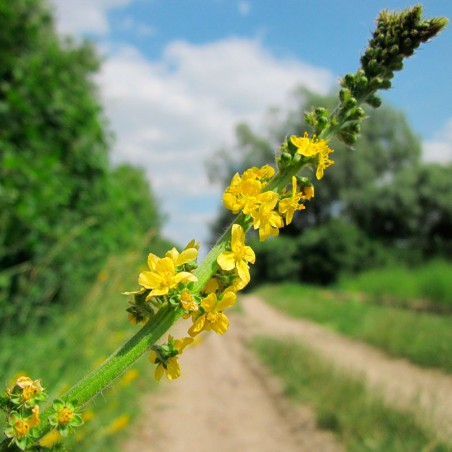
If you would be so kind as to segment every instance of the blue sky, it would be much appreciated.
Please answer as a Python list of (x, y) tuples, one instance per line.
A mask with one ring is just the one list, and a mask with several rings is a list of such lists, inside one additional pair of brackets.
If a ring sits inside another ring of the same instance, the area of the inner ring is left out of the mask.
[[(163, 233), (182, 244), (193, 237), (204, 241), (208, 238), (206, 223), (215, 216), (221, 197), (218, 188), (208, 184), (203, 162), (212, 151), (233, 142), (235, 123), (245, 120), (259, 129), (269, 107), (275, 105), (287, 110), (291, 105), (291, 91), (301, 83), (320, 93), (332, 92), (339, 76), (357, 69), (360, 55), (365, 48), (380, 9), (403, 9), (411, 3), (402, 1), (350, 0), (53, 0), (58, 30), (62, 33), (93, 39), (104, 57), (102, 69), (96, 79), (110, 125), (116, 137), (112, 158), (115, 162), (128, 161), (143, 167), (168, 216)], [(394, 79), (394, 88), (384, 95), (385, 99), (405, 112), (413, 129), (422, 138), (425, 160), (452, 161), (452, 90), (450, 86), (452, 35), (450, 27), (428, 44), (423, 46)], [(428, 0), (423, 3), (426, 17), (441, 15), (452, 18), (452, 2), (448, 0)]]

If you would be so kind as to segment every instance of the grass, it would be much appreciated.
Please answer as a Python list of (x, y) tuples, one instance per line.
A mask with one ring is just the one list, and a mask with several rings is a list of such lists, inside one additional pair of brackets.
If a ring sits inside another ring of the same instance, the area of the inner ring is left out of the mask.
[(405, 452), (418, 451), (441, 452), (451, 451), (451, 448), (436, 441), (431, 432), (419, 425), (411, 413), (393, 409), (385, 405), (380, 397), (374, 392), (370, 393), (362, 382), (340, 373), (309, 349), (299, 344), (262, 337), (253, 339), (252, 345), (262, 362), (281, 378), (287, 395), (297, 401), (308, 404), (315, 410), (318, 427), (335, 432), (349, 452), (371, 451), (376, 452)]
[(439, 260), (434, 260), (418, 268), (410, 268), (399, 266), (373, 270), (364, 272), (356, 276), (343, 277), (339, 283), (339, 287), (348, 291), (364, 293), (378, 303), (387, 304), (418, 310), (424, 310), (441, 313), (452, 313), (452, 263)]
[(307, 318), (343, 334), (366, 342), (382, 349), (394, 356), (407, 358), (414, 363), (426, 367), (438, 367), (452, 374), (452, 316), (442, 316), (424, 312), (420, 313), (391, 306), (373, 304), (362, 301), (355, 295), (333, 290), (326, 290), (297, 284), (287, 283), (279, 285), (261, 287), (255, 293), (273, 306), (282, 310), (294, 317)]
[[(64, 315), (59, 315), (44, 326), (33, 325), (25, 332), (14, 336), (0, 335), (0, 367), (2, 371), (1, 378), (4, 383), (12, 383), (20, 375), (27, 375), (34, 379), (42, 378), (42, 383), (50, 395), (49, 400), (64, 392), (109, 355), (127, 339), (135, 333), (139, 327), (131, 325), (127, 319), (127, 297), (122, 292), (136, 289), (138, 272), (146, 263), (146, 254), (128, 253), (122, 256), (111, 257), (105, 268), (100, 272), (85, 299)], [(149, 364), (146, 359), (142, 359), (132, 368), (125, 372), (116, 384), (93, 402), (84, 413), (85, 425), (74, 434), (69, 436), (65, 442), (70, 449), (91, 452), (108, 450), (113, 452), (122, 450), (119, 445), (125, 429), (139, 414), (140, 394), (152, 388), (154, 369)]]

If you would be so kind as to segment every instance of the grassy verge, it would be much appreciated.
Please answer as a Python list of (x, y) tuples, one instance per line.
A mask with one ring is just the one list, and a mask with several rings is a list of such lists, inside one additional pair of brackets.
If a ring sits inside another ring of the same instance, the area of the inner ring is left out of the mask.
[(379, 397), (368, 391), (363, 383), (338, 372), (310, 350), (298, 344), (261, 337), (255, 339), (252, 344), (262, 362), (281, 378), (288, 396), (298, 401), (309, 404), (315, 410), (318, 426), (336, 433), (350, 452), (374, 451), (389, 452), (427, 451), (432, 452), (451, 452), (451, 448), (436, 441), (431, 432), (417, 424), (413, 416), (409, 413), (387, 407)]
[(255, 293), (274, 306), (294, 317), (307, 318), (348, 336), (364, 341), (382, 349), (394, 356), (407, 358), (414, 363), (427, 367), (438, 367), (448, 372), (452, 372), (452, 318), (448, 316), (441, 316), (428, 313), (418, 313), (390, 306), (385, 306), (362, 302), (352, 295), (346, 295), (342, 292), (331, 291), (295, 284), (283, 284), (272, 286), (264, 286), (258, 289)]
[[(2, 371), (0, 377), (4, 383), (13, 382), (20, 375), (27, 375), (34, 379), (42, 378), (42, 385), (46, 387), (51, 399), (64, 392), (104, 359), (136, 331), (136, 327), (130, 324), (127, 319), (127, 297), (122, 292), (136, 289), (139, 268), (146, 264), (146, 253), (129, 253), (124, 255), (110, 258), (104, 269), (100, 272), (85, 299), (64, 315), (58, 315), (44, 326), (33, 325), (26, 331), (14, 336), (4, 334), (0, 336), (0, 367)], [(119, 382), (106, 393), (104, 397), (98, 397), (84, 413), (85, 425), (74, 434), (69, 436), (65, 442), (70, 449), (91, 452), (108, 450), (113, 452), (121, 450), (118, 444), (126, 427), (139, 413), (139, 404), (140, 394), (153, 386), (153, 369), (145, 359), (141, 359), (137, 365), (124, 373)], [(163, 250), (153, 248), (154, 252), (158, 253)]]
[(452, 277), (452, 263), (444, 261), (434, 260), (418, 268), (392, 267), (367, 271), (355, 276), (342, 277), (338, 285), (347, 291), (362, 292), (371, 297), (373, 301), (384, 304), (390, 304), (416, 310), (423, 310), (441, 313), (452, 313)]

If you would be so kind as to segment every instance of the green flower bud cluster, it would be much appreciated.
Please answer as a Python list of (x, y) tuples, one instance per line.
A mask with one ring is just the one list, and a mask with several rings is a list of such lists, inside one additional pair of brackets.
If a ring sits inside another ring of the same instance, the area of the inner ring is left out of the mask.
[(324, 129), (328, 127), (329, 123), (329, 117), (331, 113), (328, 109), (321, 107), (317, 107), (316, 109), (310, 112), (305, 113), (305, 122), (313, 126), (314, 128), (314, 134), (318, 136)]
[[(381, 97), (375, 93), (379, 90), (385, 90), (391, 88), (391, 80), (394, 76), (394, 72), (403, 69), (403, 59), (412, 55), (417, 47), (440, 32), (449, 23), (446, 18), (440, 17), (429, 20), (422, 19), (422, 6), (418, 5), (398, 13), (390, 13), (386, 10), (381, 12), (376, 22), (377, 27), (373, 34), (368, 46), (361, 58), (361, 67), (355, 74), (351, 73), (344, 76), (340, 82), (342, 88), (339, 93), (340, 103), (330, 119), (329, 125), (334, 131), (338, 139), (350, 145), (355, 142), (360, 131), (360, 123), (365, 114), (360, 106), (363, 102), (377, 109), (382, 103)], [(318, 117), (311, 113), (308, 119), (320, 133)]]

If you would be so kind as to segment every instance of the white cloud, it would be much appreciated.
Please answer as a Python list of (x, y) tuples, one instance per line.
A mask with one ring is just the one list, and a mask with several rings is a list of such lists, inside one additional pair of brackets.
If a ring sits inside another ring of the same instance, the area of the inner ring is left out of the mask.
[(327, 70), (310, 66), (294, 59), (278, 59), (264, 49), (258, 40), (232, 38), (197, 46), (181, 41), (168, 44), (160, 61), (149, 61), (135, 48), (125, 46), (108, 56), (98, 78), (107, 113), (116, 136), (113, 158), (116, 162), (129, 161), (144, 167), (158, 196), (163, 202), (163, 207), (170, 217), (166, 230), (176, 241), (185, 242), (194, 237), (203, 240), (207, 238), (207, 228), (202, 219), (212, 217), (221, 198), (218, 189), (208, 184), (203, 163), (213, 150), (232, 142), (236, 123), (243, 120), (257, 126), (269, 106), (287, 104), (290, 90), (303, 83), (316, 92), (327, 93), (335, 80)]
[(60, 33), (66, 33), (78, 35), (84, 33), (93, 33), (99, 35), (106, 35), (110, 29), (107, 14), (110, 9), (126, 6), (133, 0), (51, 0), (55, 8), (55, 13), (57, 28)]
[(452, 117), (446, 123), (441, 131), (436, 134), (435, 139), (423, 142), (423, 160), (427, 162), (432, 162), (445, 163), (452, 162)]
[(238, 7), (239, 13), (243, 16), (247, 16), (249, 13), (251, 9), (251, 5), (250, 2), (246, 1), (241, 1), (238, 3)]

